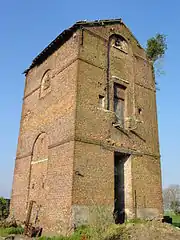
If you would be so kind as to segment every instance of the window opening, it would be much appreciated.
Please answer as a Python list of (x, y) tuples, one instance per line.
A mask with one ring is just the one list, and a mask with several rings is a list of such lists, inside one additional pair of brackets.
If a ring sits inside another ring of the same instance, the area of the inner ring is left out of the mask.
[(101, 108), (105, 108), (105, 97), (101, 95), (99, 95), (99, 107)]
[(138, 108), (138, 112), (140, 116), (142, 113), (142, 108)]
[(116, 119), (118, 123), (120, 123), (121, 126), (124, 127), (125, 110), (125, 90), (126, 88), (122, 85), (115, 83), (114, 86), (114, 111), (116, 115)]
[(123, 37), (119, 36), (118, 35), (115, 39), (113, 44), (114, 46), (115, 47), (122, 51), (126, 53), (128, 53), (128, 45), (126, 41)]

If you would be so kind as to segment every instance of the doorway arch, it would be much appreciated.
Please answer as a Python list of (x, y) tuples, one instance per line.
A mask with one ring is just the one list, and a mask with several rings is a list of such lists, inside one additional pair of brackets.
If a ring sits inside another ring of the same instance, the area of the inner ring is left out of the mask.
[(29, 185), (28, 204), (33, 201), (33, 206), (31, 214), (30, 222), (35, 225), (38, 224), (42, 225), (43, 217), (45, 211), (47, 188), (47, 178), (48, 156), (48, 135), (44, 132), (38, 135), (34, 142), (32, 149), (32, 154), (30, 166)]

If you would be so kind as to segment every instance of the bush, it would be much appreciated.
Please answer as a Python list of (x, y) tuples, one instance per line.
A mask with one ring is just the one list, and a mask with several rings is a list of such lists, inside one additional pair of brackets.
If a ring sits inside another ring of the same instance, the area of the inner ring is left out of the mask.
[(21, 226), (17, 226), (19, 227), (14, 227), (6, 228), (7, 233), (10, 234), (23, 234), (24, 230)]
[(2, 197), (0, 197), (0, 218), (4, 219), (7, 218), (8, 214), (8, 204), (7, 200)]
[(4, 228), (0, 228), (0, 236), (7, 236), (13, 234), (23, 234), (24, 230), (23, 228), (19, 226), (20, 227), (14, 227)]
[(147, 41), (147, 45), (146, 52), (148, 57), (153, 63), (157, 60), (163, 57), (167, 48), (166, 40), (166, 36), (162, 34), (157, 34), (156, 36), (151, 38)]

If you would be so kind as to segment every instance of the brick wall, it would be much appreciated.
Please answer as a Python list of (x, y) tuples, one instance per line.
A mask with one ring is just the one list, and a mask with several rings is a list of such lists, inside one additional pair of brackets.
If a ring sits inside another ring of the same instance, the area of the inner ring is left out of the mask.
[[(84, 215), (87, 215), (87, 207), (91, 207), (93, 200), (98, 205), (114, 206), (114, 198), (113, 194), (114, 188), (114, 152), (124, 152), (132, 155), (127, 162), (125, 166), (125, 205), (127, 216), (131, 218), (136, 216), (154, 218), (160, 218), (162, 214), (162, 199), (160, 161), (156, 109), (155, 84), (152, 72), (152, 66), (146, 58), (144, 50), (140, 47), (127, 28), (122, 25), (113, 25), (115, 26), (92, 27), (86, 28), (83, 32), (83, 44), (80, 48), (80, 54), (78, 82), (76, 129), (75, 162), (75, 170), (80, 171), (84, 177), (74, 175), (73, 186), (73, 197), (74, 211), (78, 217), (77, 223), (81, 217), (85, 221)], [(132, 118), (138, 120), (137, 123), (132, 122), (131, 130), (123, 131), (118, 129), (113, 126), (115, 119), (113, 104), (113, 86), (114, 82), (122, 84), (126, 87), (126, 118)], [(123, 36), (128, 42), (128, 54), (111, 46), (110, 53), (110, 80), (109, 84), (110, 94), (110, 110), (108, 111), (99, 107), (98, 98), (101, 95), (106, 97), (107, 93), (107, 55), (108, 39), (113, 34), (118, 34)], [(134, 194), (136, 189), (137, 198), (135, 201)]]
[[(11, 213), (19, 220), (24, 221), (26, 217), (29, 201), (34, 200), (35, 202), (32, 213), (31, 221), (34, 222), (37, 215), (38, 209), (40, 205), (37, 224), (41, 225), (45, 232), (66, 232), (71, 226), (72, 177), (73, 171), (74, 136), (75, 120), (77, 64), (79, 38), (78, 33), (67, 42), (44, 62), (30, 70), (26, 77), (26, 82), (23, 105), (20, 130), (17, 149), (17, 154), (14, 175), (11, 209)], [(41, 82), (48, 69), (49, 75), (50, 89), (41, 96), (42, 87)]]
[[(114, 152), (126, 153), (129, 157), (124, 166), (125, 209), (127, 217), (131, 218), (137, 216), (141, 217), (160, 218), (162, 211), (162, 197), (159, 147), (156, 108), (156, 95), (151, 63), (146, 58), (145, 52), (124, 24), (114, 24), (95, 27), (85, 27), (78, 31), (55, 52), (39, 65), (32, 68), (27, 74), (25, 88), (19, 137), (18, 142), (12, 195), (11, 212), (18, 219), (24, 221), (26, 216), (28, 204), (31, 199), (36, 201), (32, 216), (36, 217), (38, 206), (41, 205), (39, 213), (38, 223), (43, 227), (45, 233), (67, 233), (77, 224), (89, 222), (92, 207), (105, 207), (112, 222), (112, 217), (114, 206)], [(114, 83), (122, 84), (126, 89), (125, 98), (125, 129), (113, 126), (116, 119), (114, 111)], [(127, 48), (124, 52), (114, 46), (115, 38), (110, 43), (108, 39), (112, 36), (121, 35), (124, 39)], [(105, 98), (105, 108), (99, 106), (99, 94)], [(108, 100), (106, 95), (109, 89), (109, 109), (107, 110)], [(110, 76), (107, 84), (107, 72)]]

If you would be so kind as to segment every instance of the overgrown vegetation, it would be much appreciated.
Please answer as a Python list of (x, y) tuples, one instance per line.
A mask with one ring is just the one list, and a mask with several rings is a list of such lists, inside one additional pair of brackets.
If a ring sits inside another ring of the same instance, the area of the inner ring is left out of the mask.
[(93, 239), (94, 234), (94, 230), (91, 228), (86, 226), (82, 226), (82, 227), (77, 228), (75, 232), (70, 236), (64, 236), (48, 237), (43, 236), (39, 238), (37, 239), (39, 240), (84, 240)]
[[(84, 226), (80, 227), (70, 236), (66, 236), (46, 237), (41, 237), (37, 240), (102, 240), (121, 239), (127, 239), (123, 237), (126, 236), (127, 236), (126, 229), (125, 231), (124, 225), (118, 225), (112, 224), (114, 225), (110, 225), (106, 230), (101, 232), (95, 228), (89, 227), (91, 226)], [(116, 236), (121, 236), (121, 238), (113, 238)]]
[(23, 227), (21, 225), (17, 224), (16, 220), (13, 217), (7, 220), (8, 219), (5, 219), (0, 221), (0, 236), (6, 237), (7, 236), (13, 234), (22, 234), (24, 231)]
[(135, 219), (131, 219), (127, 220), (125, 224), (131, 223), (136, 224), (142, 224), (148, 222), (146, 220), (137, 218)]
[[(170, 240), (168, 239), (175, 240), (180, 239), (180, 231), (169, 224), (162, 223), (155, 221), (148, 221), (137, 219), (132, 219), (125, 223), (120, 225), (112, 224), (108, 225), (103, 229), (90, 226), (82, 226), (76, 229), (72, 235), (68, 236), (61, 236), (47, 237), (43, 236), (37, 239), (40, 240), (145, 240), (143, 239), (150, 240), (158, 239), (161, 240)], [(12, 227), (10, 228), (0, 228), (0, 236), (6, 237), (11, 234), (23, 234), (23, 227)]]
[(20, 226), (16, 227), (2, 228), (0, 226), (0, 236), (5, 237), (12, 234), (23, 234), (24, 229)]
[(163, 74), (164, 73), (162, 65), (164, 56), (167, 49), (166, 36), (163, 34), (158, 33), (155, 37), (153, 37), (148, 40), (147, 41), (146, 54), (150, 61), (152, 61), (153, 72), (158, 76)]
[(57, 237), (42, 237), (37, 240), (97, 240), (95, 239), (102, 240), (145, 240), (143, 239), (150, 240), (158, 239), (161, 240), (170, 240), (168, 239), (175, 240), (180, 239), (180, 231), (169, 224), (164, 224), (159, 222), (153, 221), (139, 221), (137, 222), (132, 220), (132, 223), (129, 223), (118, 225), (113, 224), (108, 226), (106, 230), (101, 233), (101, 235), (97, 237), (97, 230), (90, 227), (81, 227), (76, 230), (75, 233), (68, 237), (59, 236)]
[(7, 200), (2, 197), (0, 197), (0, 219), (4, 219), (8, 216), (8, 212), (7, 205), (8, 205)]
[(167, 49), (166, 36), (163, 34), (159, 34), (159, 33), (154, 37), (150, 38), (147, 42), (147, 46), (146, 51), (148, 58), (154, 63), (161, 58), (163, 58), (165, 53)]

